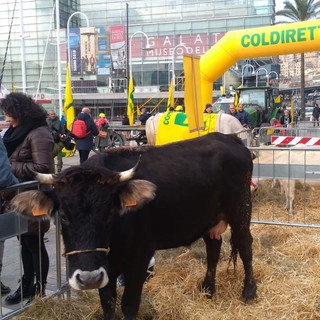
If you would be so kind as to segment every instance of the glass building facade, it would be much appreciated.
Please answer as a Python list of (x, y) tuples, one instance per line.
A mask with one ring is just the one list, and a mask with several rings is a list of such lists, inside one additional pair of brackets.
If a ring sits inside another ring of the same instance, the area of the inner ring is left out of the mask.
[[(187, 52), (201, 56), (228, 31), (271, 25), (274, 21), (275, 0), (132, 0), (115, 2), (106, 0), (59, 0), (60, 38), (60, 61), (57, 61), (57, 53), (55, 1), (45, 0), (25, 0), (21, 1), (2, 0), (0, 8), (0, 64), (3, 69), (2, 82), (7, 89), (21, 91), (23, 74), (25, 69), (26, 93), (31, 94), (38, 93), (50, 98), (52, 104), (44, 105), (49, 108), (58, 104), (58, 63), (60, 63), (62, 80), (64, 84), (68, 48), (66, 36), (68, 21), (70, 29), (86, 27), (86, 20), (83, 15), (78, 14), (69, 19), (74, 12), (82, 12), (87, 16), (90, 26), (97, 28), (103, 26), (108, 29), (110, 40), (108, 44), (112, 50), (113, 27), (122, 27), (125, 35), (122, 44), (123, 63), (117, 67), (111, 52), (107, 52), (104, 56), (110, 56), (110, 67), (106, 68), (100, 75), (87, 72), (72, 75), (75, 105), (79, 108), (84, 105), (89, 105), (112, 116), (123, 112), (126, 104), (127, 78), (131, 69), (136, 87), (135, 98), (139, 104), (154, 96), (154, 100), (147, 103), (151, 107), (158, 105), (165, 106), (164, 98), (168, 95), (168, 85), (174, 69), (177, 80), (176, 97), (183, 99), (183, 74), (182, 55)], [(23, 22), (24, 50), (21, 43), (21, 22)], [(222, 80), (215, 82), (216, 90), (220, 87)], [(144, 50), (148, 44), (152, 50)], [(114, 107), (121, 109), (114, 111)]]

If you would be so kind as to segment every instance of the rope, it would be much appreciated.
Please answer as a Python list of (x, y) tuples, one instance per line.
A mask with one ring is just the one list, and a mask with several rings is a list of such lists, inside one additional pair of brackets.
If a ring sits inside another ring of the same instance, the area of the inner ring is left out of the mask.
[(13, 22), (14, 15), (15, 13), (17, 0), (15, 0), (13, 12), (11, 19), (11, 23), (10, 25), (8, 37), (7, 42), (5, 54), (1, 71), (0, 80), (0, 89), (1, 87), (2, 82), (4, 71), (4, 70), (6, 62), (7, 54), (10, 41), (11, 34)]
[(79, 254), (82, 253), (99, 252), (106, 252), (104, 253), (108, 254), (110, 250), (110, 248), (96, 248), (94, 249), (77, 250), (75, 250), (70, 252), (64, 253), (63, 252), (62, 256), (67, 257), (71, 255)]

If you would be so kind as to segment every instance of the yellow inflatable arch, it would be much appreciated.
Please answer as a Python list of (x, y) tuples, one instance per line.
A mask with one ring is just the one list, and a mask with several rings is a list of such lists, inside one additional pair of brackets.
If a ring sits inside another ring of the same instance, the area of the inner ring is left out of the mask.
[(320, 20), (311, 20), (302, 22), (284, 24), (273, 26), (232, 31), (229, 32), (222, 38), (201, 57), (200, 62), (201, 84), (202, 105), (205, 105), (208, 101), (212, 101), (212, 83), (218, 79), (221, 75), (239, 60), (249, 58), (272, 56), (316, 51), (320, 51)]

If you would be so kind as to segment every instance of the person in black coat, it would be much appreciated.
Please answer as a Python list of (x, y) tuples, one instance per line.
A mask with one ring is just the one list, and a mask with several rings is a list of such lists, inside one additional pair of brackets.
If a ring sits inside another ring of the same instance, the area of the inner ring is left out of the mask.
[(77, 138), (76, 141), (76, 149), (78, 150), (80, 159), (80, 165), (85, 161), (88, 159), (90, 151), (92, 150), (93, 146), (93, 136), (97, 136), (99, 133), (99, 131), (93, 120), (90, 115), (90, 109), (86, 107), (84, 107), (77, 117), (76, 119), (85, 121), (87, 125), (87, 130), (88, 134), (83, 138)]
[(313, 126), (315, 127), (316, 122), (318, 127), (319, 125), (319, 121), (320, 109), (317, 103), (315, 103), (313, 110), (312, 117), (313, 115)]
[(290, 113), (288, 109), (286, 109), (285, 111), (284, 109), (284, 114), (280, 117), (280, 121), (281, 125), (285, 126), (283, 127), (288, 127), (288, 126), (292, 121)]
[(147, 109), (145, 107), (141, 109), (141, 116), (140, 114), (139, 119), (141, 123), (141, 125), (145, 125), (147, 120), (151, 115), (148, 111), (147, 113)]

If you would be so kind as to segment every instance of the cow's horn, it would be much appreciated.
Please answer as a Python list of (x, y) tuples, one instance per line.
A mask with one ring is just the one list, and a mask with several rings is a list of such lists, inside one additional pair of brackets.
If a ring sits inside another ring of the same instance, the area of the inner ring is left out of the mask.
[(141, 155), (140, 155), (138, 160), (135, 166), (132, 168), (128, 170), (120, 172), (120, 176), (119, 181), (122, 182), (127, 181), (133, 178), (134, 175), (141, 161)]
[(54, 175), (52, 174), (46, 174), (40, 173), (36, 173), (35, 178), (37, 181), (43, 184), (53, 184), (54, 180)]

